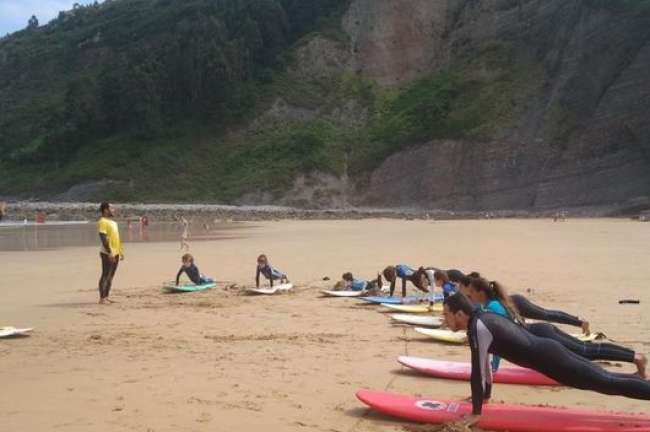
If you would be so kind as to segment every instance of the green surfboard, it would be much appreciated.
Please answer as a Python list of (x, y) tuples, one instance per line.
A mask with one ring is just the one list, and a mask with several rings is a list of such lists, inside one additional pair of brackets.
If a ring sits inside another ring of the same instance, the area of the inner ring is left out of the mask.
[(163, 285), (163, 290), (167, 292), (196, 292), (214, 288), (216, 287), (216, 283), (212, 282), (213, 283), (209, 283), (200, 285), (196, 285), (192, 283), (180, 284), (177, 286), (173, 283), (167, 283)]

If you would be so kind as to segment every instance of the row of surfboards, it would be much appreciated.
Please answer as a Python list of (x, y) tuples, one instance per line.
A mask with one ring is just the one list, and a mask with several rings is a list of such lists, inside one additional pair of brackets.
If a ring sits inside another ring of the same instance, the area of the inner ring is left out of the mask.
[[(485, 404), (478, 426), (486, 430), (518, 432), (650, 432), (650, 415), (617, 413), (585, 410), (505, 404)], [(420, 423), (439, 424), (460, 420), (464, 416), (472, 413), (472, 406), (469, 402), (416, 397), (363, 389), (356, 393), (357, 398), (373, 409), (385, 414), (406, 420)], [(431, 307), (428, 303), (412, 304), (414, 299), (407, 299), (405, 304), (393, 298), (365, 298), (358, 295), (332, 294), (328, 291), (322, 294), (333, 297), (356, 297), (370, 303), (379, 304), (387, 310), (402, 313), (389, 315), (394, 323), (415, 325), (415, 331), (439, 342), (462, 344), (468, 341), (465, 333), (439, 329), (442, 324), (442, 318), (432, 314), (443, 310), (438, 302)], [(471, 367), (470, 363), (442, 361), (415, 357), (404, 356), (397, 358), (400, 364), (423, 375), (436, 378), (469, 381), (471, 376)], [(516, 366), (503, 366), (493, 376), (494, 383), (539, 386), (560, 386), (557, 382), (536, 371)], [(597, 336), (572, 335), (583, 340), (593, 341)], [(381, 299), (391, 299), (383, 303)]]
[[(163, 291), (173, 293), (179, 293), (198, 292), (216, 288), (216, 282), (198, 285), (191, 283), (186, 283), (177, 285), (173, 282), (168, 282), (163, 284)], [(271, 288), (248, 288), (246, 291), (252, 294), (267, 295), (273, 295), (282, 292), (290, 291), (293, 287), (293, 285), (289, 283), (276, 285)]]

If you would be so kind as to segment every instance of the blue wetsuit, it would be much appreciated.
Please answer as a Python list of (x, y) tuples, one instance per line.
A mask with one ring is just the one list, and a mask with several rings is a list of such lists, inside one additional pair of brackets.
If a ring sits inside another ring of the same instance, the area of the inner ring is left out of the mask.
[(443, 295), (444, 299), (456, 293), (457, 289), (456, 285), (450, 282), (445, 282), (442, 287)]
[(400, 264), (395, 267), (397, 277), (402, 278), (408, 278), (412, 276), (415, 272), (415, 270), (406, 265), (402, 264)]
[[(501, 302), (495, 299), (493, 299), (488, 301), (484, 308), (487, 311), (492, 312), (504, 317), (511, 319), (510, 315), (507, 311), (505, 307), (501, 303)], [(497, 371), (499, 367), (501, 358), (496, 355), (492, 355), (491, 367), (493, 372)]]
[[(402, 279), (402, 296), (405, 297), (406, 295), (406, 281), (411, 279), (415, 273), (415, 270), (406, 265), (402, 264), (397, 264), (395, 268), (396, 277)], [(395, 288), (395, 281), (391, 281), (390, 290), (390, 296), (394, 296), (393, 295)]]
[(272, 267), (267, 263), (265, 266), (261, 267), (258, 265), (256, 269), (256, 280), (259, 281), (259, 275), (261, 274), (269, 280), (273, 287), (273, 281), (277, 280), (286, 279), (288, 275)]
[(184, 271), (188, 277), (193, 283), (197, 285), (201, 285), (214, 282), (213, 280), (202, 275), (201, 275), (197, 266), (192, 263), (189, 267), (181, 266), (177, 274), (176, 279), (176, 284), (178, 287), (180, 277)]
[(368, 286), (369, 284), (367, 281), (354, 279), (356, 280), (353, 280), (349, 288), (353, 291), (361, 291), (365, 290)]

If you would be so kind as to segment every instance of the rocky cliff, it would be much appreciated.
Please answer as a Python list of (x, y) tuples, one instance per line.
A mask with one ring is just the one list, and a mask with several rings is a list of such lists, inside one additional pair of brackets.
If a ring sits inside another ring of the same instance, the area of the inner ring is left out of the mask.
[[(272, 61), (252, 79), (260, 93), (244, 117), (225, 125), (227, 133), (213, 137), (183, 138), (183, 143), (198, 142), (196, 162), (205, 163), (214, 170), (196, 182), (204, 188), (190, 198), (254, 204), (275, 203), (313, 207), (359, 205), (436, 208), (467, 210), (520, 209), (533, 210), (593, 206), (641, 207), (650, 206), (650, 2), (645, 0), (340, 0), (340, 14), (328, 15), (328, 25), (296, 38), (296, 42), (279, 55), (286, 67), (280, 68)], [(91, 178), (79, 175), (85, 161), (77, 153), (67, 166), (67, 187), (87, 181), (113, 181), (129, 185), (128, 197), (152, 192), (138, 176), (138, 166), (152, 166), (151, 158), (138, 163), (139, 152), (128, 150), (133, 165), (113, 177)], [(177, 175), (183, 167), (176, 165), (163, 189), (170, 200), (182, 195), (173, 193), (178, 182), (187, 186), (187, 175)], [(263, 17), (253, 14), (263, 30)], [(298, 18), (300, 13), (281, 1)]]
[[(357, 39), (356, 62), (362, 71), (386, 84), (394, 84), (481, 52), (489, 43), (508, 44), (514, 51), (513, 61), (530, 62), (536, 72), (527, 76), (537, 89), (510, 126), (489, 139), (455, 140), (435, 140), (389, 157), (371, 176), (365, 198), (366, 202), (405, 204), (419, 203), (424, 206), (470, 209), (525, 208), (536, 209), (634, 202), (650, 195), (650, 15), (621, 6), (604, 7), (602, 2), (552, 0), (415, 2), (369, 1), (358, 0), (350, 11), (346, 21), (368, 29)], [(476, 74), (494, 72), (487, 66)], [(418, 52), (408, 48), (415, 42)], [(399, 7), (397, 3), (408, 3), (408, 7)]]

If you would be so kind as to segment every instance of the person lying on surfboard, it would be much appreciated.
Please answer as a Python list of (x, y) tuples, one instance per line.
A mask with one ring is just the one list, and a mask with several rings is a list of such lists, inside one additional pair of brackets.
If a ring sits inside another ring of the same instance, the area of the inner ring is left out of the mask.
[[(468, 298), (475, 304), (481, 305), (484, 310), (498, 314), (512, 320), (516, 323), (523, 325), (527, 330), (536, 336), (555, 340), (574, 353), (588, 360), (600, 360), (626, 362), (635, 364), (639, 376), (645, 379), (647, 362), (646, 356), (624, 347), (609, 343), (593, 343), (581, 341), (566, 333), (549, 323), (541, 322), (525, 324), (516, 307), (501, 284), (494, 281), (488, 282), (485, 278), (470, 278), (465, 291)], [(496, 371), (499, 366), (499, 358), (493, 355), (492, 370)]]
[(588, 321), (558, 310), (548, 310), (532, 303), (525, 296), (518, 294), (511, 295), (511, 298), (513, 303), (517, 308), (522, 316), (526, 318), (563, 324), (579, 327), (581, 327), (585, 335), (590, 335), (590, 325)]
[(443, 297), (446, 297), (445, 292), (452, 293), (457, 290), (456, 284), (465, 276), (461, 271), (454, 269), (444, 271), (433, 267), (420, 267), (413, 278), (413, 284), (419, 289), (423, 291), (427, 289), (433, 295), (436, 287), (442, 288)]
[(201, 274), (198, 268), (194, 262), (194, 258), (191, 254), (187, 253), (182, 256), (182, 265), (179, 270), (176, 276), (176, 286), (179, 286), (180, 277), (184, 272), (192, 282), (197, 285), (202, 285), (215, 282), (212, 278), (208, 278)]
[[(558, 310), (549, 310), (535, 304), (521, 294), (514, 294), (510, 296), (512, 303), (516, 308), (519, 314), (522, 318), (531, 319), (569, 325), (582, 328), (584, 335), (590, 335), (590, 325), (588, 321)], [(461, 280), (459, 286), (463, 289), (463, 283), (473, 277), (481, 277), (480, 273), (476, 272), (472, 272), (466, 277)]]
[(456, 285), (450, 281), (449, 277), (447, 272), (439, 270), (434, 272), (434, 280), (435, 286), (442, 289), (443, 297), (446, 298), (453, 294), (457, 291)]
[[(503, 286), (495, 281), (489, 282), (483, 278), (479, 277), (477, 278), (470, 278), (468, 284), (467, 297), (475, 304), (481, 305), (484, 310), (494, 313), (512, 320), (518, 323), (524, 322), (520, 317), (515, 307), (511, 303)], [(500, 357), (493, 354), (491, 364), (492, 372), (496, 372), (500, 364)]]
[(520, 325), (507, 318), (475, 307), (463, 293), (457, 293), (444, 300), (443, 316), (451, 331), (467, 330), (472, 362), (471, 385), (473, 412), (463, 421), (467, 425), (474, 425), (479, 421), (483, 403), (491, 398), (492, 376), (489, 360), (489, 353), (497, 355), (519, 366), (535, 370), (566, 386), (599, 392), (603, 394), (624, 396), (635, 399), (650, 400), (650, 382), (635, 374), (625, 374), (609, 372), (588, 360), (576, 355), (555, 340), (536, 336)]
[(384, 277), (390, 284), (390, 296), (393, 297), (397, 279), (400, 278), (402, 282), (402, 297), (406, 297), (406, 282), (409, 281), (419, 290), (428, 293), (428, 289), (422, 280), (420, 274), (410, 267), (404, 264), (400, 264), (395, 266), (389, 266), (384, 269), (382, 273)]
[(273, 287), (273, 281), (279, 280), (281, 284), (288, 283), (289, 281), (286, 274), (272, 267), (269, 263), (269, 261), (266, 255), (262, 254), (257, 258), (256, 277), (255, 275), (256, 282), (256, 286), (259, 290), (260, 284), (260, 274), (269, 280), (271, 288)]
[(341, 290), (348, 291), (365, 291), (369, 295), (380, 295), (380, 284), (381, 278), (379, 277), (375, 280), (369, 281), (365, 280), (355, 279), (351, 272), (347, 272), (342, 275), (342, 279)]

